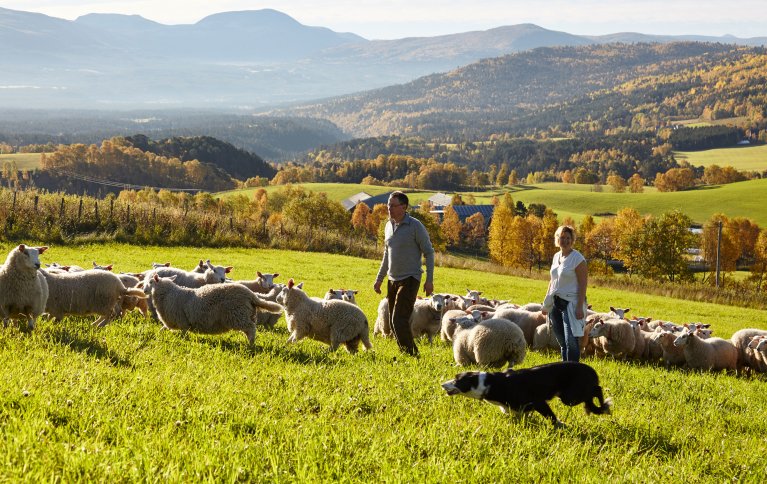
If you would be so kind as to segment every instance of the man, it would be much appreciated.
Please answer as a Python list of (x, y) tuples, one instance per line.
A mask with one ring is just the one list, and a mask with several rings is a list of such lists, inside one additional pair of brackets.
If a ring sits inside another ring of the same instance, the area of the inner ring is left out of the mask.
[(422, 256), (426, 260), (426, 279), (422, 288), (428, 297), (433, 291), (434, 251), (427, 230), (421, 222), (408, 214), (409, 199), (403, 192), (395, 191), (390, 196), (388, 202), (389, 219), (385, 228), (384, 254), (374, 287), (375, 292), (380, 294), (382, 281), (388, 274), (387, 294), (390, 316), (389, 322), (401, 351), (413, 356), (418, 356), (418, 351), (413, 338), (409, 322), (417, 296), (422, 274)]

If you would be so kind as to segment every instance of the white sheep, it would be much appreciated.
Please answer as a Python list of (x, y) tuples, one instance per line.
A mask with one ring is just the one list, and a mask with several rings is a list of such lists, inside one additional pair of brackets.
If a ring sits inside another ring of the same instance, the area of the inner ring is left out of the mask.
[(540, 303), (536, 303), (530, 302), (520, 307), (520, 309), (523, 309), (527, 311), (533, 312), (537, 312), (542, 310), (543, 305)]
[(0, 268), (0, 316), (2, 316), (4, 325), (7, 326), (9, 318), (23, 318), (27, 319), (27, 329), (31, 330), (35, 328), (37, 318), (44, 312), (48, 296), (48, 288), (40, 267), (39, 255), (45, 252), (48, 248), (47, 246), (37, 247), (31, 247), (21, 244), (9, 252), (5, 262)]
[(739, 360), (738, 365), (739, 370), (745, 367), (756, 370), (759, 365), (759, 360), (756, 356), (755, 344), (752, 348), (750, 344), (754, 337), (767, 337), (767, 330), (763, 330), (754, 328), (749, 328), (736, 331), (730, 339), (732, 343), (738, 351)]
[(358, 290), (343, 289), (336, 289), (330, 288), (324, 297), (325, 300), (329, 300), (334, 299), (343, 300), (351, 303), (357, 305), (356, 298), (355, 296), (358, 292)]
[(269, 293), (275, 284), (274, 279), (279, 276), (279, 273), (262, 273), (257, 271), (257, 278), (254, 280), (236, 280), (235, 282), (244, 285), (254, 292), (261, 294)]
[[(552, 330), (550, 324), (546, 323), (547, 324), (542, 324), (535, 328), (531, 349), (536, 350), (560, 350), (560, 346)], [(584, 337), (583, 339), (588, 339)]]
[(608, 319), (606, 320), (596, 319), (593, 327), (589, 333), (589, 338), (596, 339), (594, 343), (596, 347), (601, 349), (605, 353), (617, 358), (623, 358), (629, 356), (633, 353), (636, 343), (634, 329), (626, 320), (620, 319)]
[(489, 319), (476, 323), (471, 316), (458, 319), (453, 341), (453, 349), (454, 359), (457, 364), (462, 366), (473, 364), (490, 367), (501, 367), (507, 363), (509, 368), (522, 362), (526, 353), (526, 342), (521, 329), (516, 325), (505, 319)]
[[(270, 328), (274, 328), (282, 313), (272, 313), (259, 311), (257, 315), (257, 326), (264, 326)], [(277, 302), (277, 297), (285, 286), (284, 284), (276, 283), (267, 294), (259, 295), (262, 299), (273, 302)]]
[(99, 316), (92, 324), (102, 328), (120, 314), (123, 300), (126, 296), (134, 296), (140, 298), (146, 298), (142, 290), (137, 288), (126, 288), (118, 276), (110, 272), (102, 270), (88, 270), (77, 272), (53, 273), (43, 272), (49, 289), (49, 295), (46, 305), (46, 312), (56, 320), (60, 320), (65, 316), (72, 315), (85, 316), (94, 314)]
[(674, 340), (674, 345), (683, 348), (686, 362), (688, 367), (696, 369), (717, 370), (730, 370), (737, 371), (738, 365), (739, 352), (732, 342), (721, 338), (714, 338), (702, 339), (693, 332), (686, 330)]
[(679, 334), (671, 331), (662, 330), (657, 333), (657, 340), (661, 347), (662, 351), (662, 359), (667, 369), (672, 365), (682, 366), (686, 364), (686, 361), (683, 348), (675, 345), (674, 342)]
[(644, 319), (633, 319), (628, 322), (634, 330), (635, 342), (634, 350), (628, 356), (635, 359), (643, 361), (654, 361), (662, 357), (663, 351), (656, 337), (656, 333), (643, 330), (642, 327), (645, 323)]
[[(427, 336), (429, 343), (433, 341), (434, 336), (440, 333), (443, 312), (447, 309), (446, 302), (454, 300), (453, 296), (441, 294), (434, 294), (428, 298), (420, 298), (416, 300), (414, 307), (409, 320), (411, 331), (414, 338), (418, 338), (423, 336)], [(381, 335), (385, 337), (393, 336), (393, 332), (390, 324), (390, 316), (388, 302), (388, 298), (383, 298), (379, 304), (376, 322), (374, 328), (374, 335)]]
[(208, 285), (198, 288), (188, 288), (176, 285), (172, 278), (160, 277), (156, 274), (142, 283), (144, 292), (150, 295), (159, 317), (165, 328), (204, 334), (221, 334), (232, 330), (241, 331), (245, 334), (251, 347), (255, 342), (257, 315), (259, 311), (281, 312), (282, 308), (279, 304), (264, 300), (245, 287), (238, 284), (218, 284)]
[[(117, 312), (119, 317), (125, 312), (137, 309), (146, 317), (149, 313), (149, 309), (147, 299), (142, 290), (141, 296), (133, 295), (126, 295), (121, 300), (119, 309)], [(143, 278), (133, 274), (123, 273), (115, 274), (127, 289), (136, 287)], [(93, 261), (93, 269), (98, 270), (113, 271), (113, 265), (102, 266)]]
[(756, 361), (755, 368), (758, 371), (762, 373), (767, 372), (767, 336), (754, 336), (748, 346), (755, 351), (754, 356)]
[(445, 311), (445, 312), (442, 318), (441, 329), (440, 333), (442, 341), (448, 342), (452, 342), (453, 340), (454, 333), (457, 327), (456, 321), (460, 318), (466, 317), (467, 315), (472, 317), (475, 322), (479, 322), (483, 319), (481, 310), (468, 310), (453, 309)]
[(356, 353), (360, 341), (367, 350), (373, 349), (369, 339), (369, 326), (366, 316), (359, 307), (346, 301), (336, 300), (320, 300), (311, 298), (290, 279), (287, 285), (282, 291), (280, 297), (283, 302), (288, 329), (291, 333), (288, 342), (293, 343), (305, 337), (311, 338), (330, 345), (330, 351), (335, 351), (339, 345), (344, 344), (350, 353)]
[(536, 329), (541, 325), (546, 324), (547, 318), (541, 311), (533, 312), (525, 310), (521, 308), (515, 309), (507, 308), (496, 310), (493, 317), (498, 318), (506, 319), (518, 325), (522, 330), (526, 341), (529, 346), (533, 345), (533, 340)]

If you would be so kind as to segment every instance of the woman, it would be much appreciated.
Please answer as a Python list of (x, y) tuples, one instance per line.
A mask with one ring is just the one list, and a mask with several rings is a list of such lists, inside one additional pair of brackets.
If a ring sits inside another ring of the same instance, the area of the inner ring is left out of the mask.
[(579, 338), (584, 336), (584, 320), (586, 312), (587, 264), (582, 253), (572, 248), (575, 241), (575, 231), (571, 226), (563, 225), (556, 230), (554, 238), (555, 246), (561, 249), (554, 255), (550, 272), (551, 278), (543, 310), (549, 317), (549, 323), (560, 346), (563, 361), (579, 361), (580, 353)]

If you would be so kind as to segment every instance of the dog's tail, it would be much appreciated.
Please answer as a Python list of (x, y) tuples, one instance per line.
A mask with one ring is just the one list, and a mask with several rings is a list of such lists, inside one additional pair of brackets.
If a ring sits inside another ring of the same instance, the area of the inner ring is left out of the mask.
[[(612, 400), (611, 398), (604, 399), (601, 387), (597, 385), (594, 388), (592, 394), (592, 398), (586, 401), (585, 404), (586, 413), (589, 414), (593, 413), (598, 415), (603, 414), (611, 414)], [(598, 400), (600, 406), (594, 405), (594, 399)]]

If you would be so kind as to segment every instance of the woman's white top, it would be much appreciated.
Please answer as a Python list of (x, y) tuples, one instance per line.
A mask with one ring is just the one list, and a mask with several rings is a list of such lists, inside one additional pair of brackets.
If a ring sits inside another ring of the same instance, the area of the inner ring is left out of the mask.
[(549, 292), (550, 293), (572, 302), (577, 301), (578, 291), (578, 283), (575, 268), (587, 259), (578, 251), (574, 249), (565, 257), (560, 250), (554, 255), (550, 271), (552, 283)]

